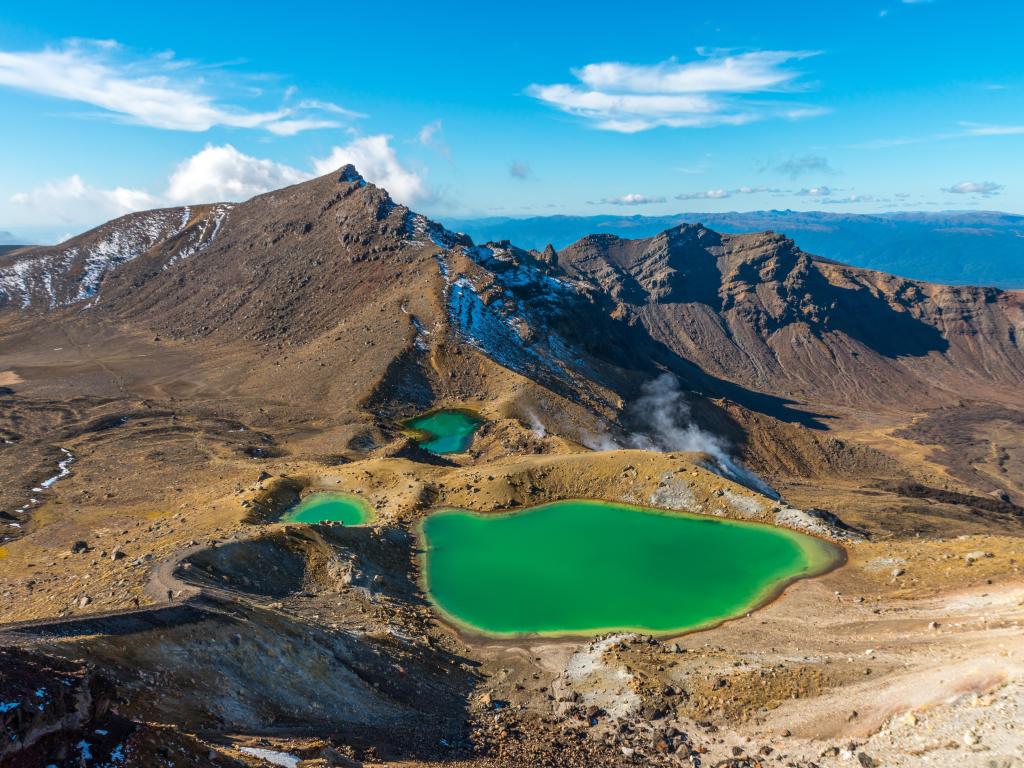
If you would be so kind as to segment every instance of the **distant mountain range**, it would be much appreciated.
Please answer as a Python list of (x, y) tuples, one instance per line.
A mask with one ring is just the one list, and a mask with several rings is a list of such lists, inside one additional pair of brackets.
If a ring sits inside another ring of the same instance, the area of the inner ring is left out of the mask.
[(804, 251), (848, 264), (920, 280), (950, 284), (988, 285), (1004, 288), (1024, 288), (1024, 216), (997, 212), (915, 212), (866, 215), (782, 210), (750, 212), (684, 213), (667, 216), (556, 216), (514, 218), (444, 219), (445, 226), (468, 234), (477, 242), (506, 239), (521, 247), (541, 250), (549, 243), (560, 250), (589, 234), (606, 233), (631, 238), (649, 237), (683, 223), (699, 223), (723, 233), (743, 233), (770, 230), (789, 236)]
[(0, 256), (10, 252), (19, 248), (24, 243), (13, 233), (6, 230), (0, 230)]

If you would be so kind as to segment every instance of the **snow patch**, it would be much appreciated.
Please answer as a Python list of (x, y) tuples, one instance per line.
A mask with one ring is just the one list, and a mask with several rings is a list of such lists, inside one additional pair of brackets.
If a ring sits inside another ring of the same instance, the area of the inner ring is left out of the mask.
[(159, 243), (181, 232), (187, 223), (190, 212), (188, 208), (160, 210), (131, 215), (107, 225), (96, 240), (87, 246), (72, 246), (59, 251), (26, 258), (6, 267), (0, 268), (0, 303), (15, 303), (26, 309), (38, 301), (51, 308), (65, 306), (96, 297), (104, 276), (112, 269), (136, 258)]
[(246, 754), (276, 766), (280, 766), (283, 768), (297, 768), (300, 758), (285, 752), (253, 747), (241, 747), (240, 751)]
[(111, 752), (106, 766), (113, 766), (124, 765), (126, 761), (124, 746), (119, 743)]
[(543, 366), (545, 361), (535, 350), (525, 344), (511, 321), (514, 317), (502, 316), (501, 312), (486, 305), (471, 282), (466, 277), (461, 277), (452, 282), (449, 300), (449, 314), (453, 325), (464, 340), (503, 366), (520, 373), (527, 374), (538, 366)]
[(234, 206), (229, 204), (218, 204), (213, 209), (202, 221), (201, 226), (197, 224), (187, 235), (185, 244), (162, 267), (166, 270), (186, 259), (196, 255), (207, 249), (215, 240), (224, 222)]
[(60, 449), (66, 457), (58, 463), (58, 473), (55, 475), (45, 480), (40, 484), (42, 489), (47, 489), (53, 486), (59, 480), (70, 475), (69, 465), (75, 461), (75, 457), (68, 449), (62, 448)]

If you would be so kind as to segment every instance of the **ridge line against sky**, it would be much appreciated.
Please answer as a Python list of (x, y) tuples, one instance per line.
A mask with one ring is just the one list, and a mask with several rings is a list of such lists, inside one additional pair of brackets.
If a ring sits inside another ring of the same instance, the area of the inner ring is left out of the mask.
[[(648, 214), (782, 208), (848, 211), (991, 209), (1024, 211), (1024, 191), (1014, 183), (1024, 169), (1024, 70), (1016, 64), (1013, 31), (1024, 23), (1024, 8), (989, 0), (896, 0), (826, 8), (801, 0), (766, 8), (755, 2), (726, 0), (712, 11), (642, 5), (628, 19), (608, 14), (612, 4), (567, 5), (546, 12), (547, 28), (533, 24), (533, 4), (471, 16), (459, 2), (434, 15), (411, 3), (397, 2), (385, 34), (373, 35), (374, 8), (315, 8), (320, 23), (293, 30), (269, 14), (242, 18), (228, 9), (202, 6), (203, 24), (170, 24), (167, 11), (147, 7), (132, 15), (66, 3), (7, 10), (0, 24), (0, 129), (0, 230), (68, 234), (130, 211), (166, 205), (247, 198), (352, 163), (401, 202), (436, 216), (576, 214), (627, 209)], [(461, 46), (430, 45), (443, 40), (461, 41)]]

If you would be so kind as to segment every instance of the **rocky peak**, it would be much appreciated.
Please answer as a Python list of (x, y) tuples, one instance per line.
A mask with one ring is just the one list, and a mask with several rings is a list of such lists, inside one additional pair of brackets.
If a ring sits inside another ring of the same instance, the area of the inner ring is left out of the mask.
[(337, 171), (337, 178), (339, 182), (352, 183), (363, 185), (366, 183), (364, 178), (362, 176), (352, 164), (347, 164)]

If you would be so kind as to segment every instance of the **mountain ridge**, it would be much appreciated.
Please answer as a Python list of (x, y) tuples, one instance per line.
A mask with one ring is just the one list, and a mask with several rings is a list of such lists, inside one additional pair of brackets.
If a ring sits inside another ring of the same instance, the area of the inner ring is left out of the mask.
[(766, 211), (683, 213), (664, 216), (618, 216), (613, 214), (588, 216), (493, 217), (478, 219), (445, 219), (448, 226), (465, 231), (475, 239), (508, 238), (526, 248), (542, 249), (549, 243), (561, 249), (590, 233), (604, 233), (627, 237), (648, 237), (676, 225), (701, 223), (721, 233), (737, 234), (769, 230), (782, 232), (794, 238), (806, 251), (849, 264), (921, 280), (951, 284), (991, 285), (1007, 289), (1024, 289), (1024, 216), (992, 211), (898, 212), (879, 214), (843, 214), (820, 211), (770, 210)]
[[(397, 355), (436, 332), (452, 334), (506, 368), (552, 388), (613, 406), (606, 389), (625, 394), (660, 368), (673, 371), (688, 387), (753, 402), (751, 392), (840, 405), (897, 404), (910, 391), (916, 403), (950, 403), (964, 382), (982, 383), (999, 399), (1024, 380), (1024, 295), (988, 288), (942, 286), (850, 266), (804, 252), (791, 238), (771, 232), (735, 236), (698, 225), (678, 225), (648, 238), (628, 239), (608, 234), (589, 235), (562, 250), (528, 251), (503, 240), (478, 244), (398, 204), (350, 167), (232, 206), (217, 204), (130, 214), (53, 248), (26, 249), (0, 259), (0, 305), (49, 311), (72, 305), (172, 337), (303, 345), (346, 331), (358, 316), (369, 345)], [(394, 300), (414, 322), (399, 330), (401, 318), (369, 319), (368, 308)], [(381, 319), (397, 329), (394, 338), (382, 336)]]

